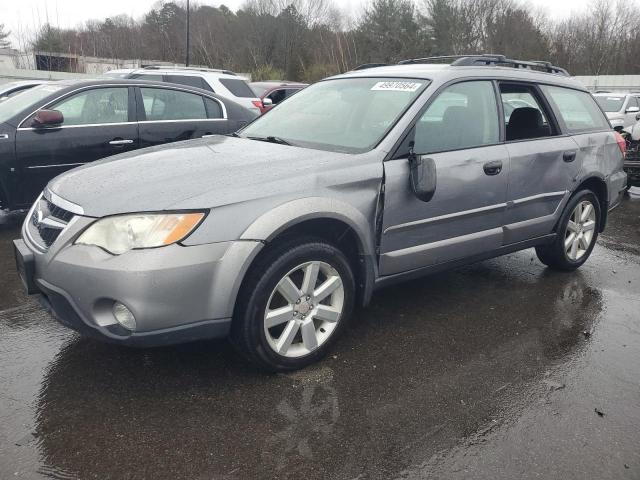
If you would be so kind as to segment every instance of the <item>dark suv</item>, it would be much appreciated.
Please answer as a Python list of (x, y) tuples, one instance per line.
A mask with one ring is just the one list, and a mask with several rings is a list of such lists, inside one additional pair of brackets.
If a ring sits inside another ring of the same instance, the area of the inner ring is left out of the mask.
[[(126, 345), (156, 345), (229, 335), (237, 348), (258, 365), (273, 370), (294, 370), (319, 359), (339, 336), (355, 305), (367, 305), (375, 289), (407, 279), (534, 246), (541, 261), (552, 268), (571, 271), (585, 263), (606, 223), (608, 212), (619, 203), (626, 186), (621, 140), (591, 95), (561, 69), (544, 63), (520, 62), (498, 56), (458, 57), (449, 65), (434, 65), (431, 59), (412, 60), (408, 64), (357, 70), (307, 87), (233, 136), (219, 136), (125, 154), (65, 174), (50, 183), (32, 209), (15, 244), (18, 268), (29, 292), (41, 293), (63, 324), (91, 336)], [(506, 115), (504, 102), (516, 107)]]

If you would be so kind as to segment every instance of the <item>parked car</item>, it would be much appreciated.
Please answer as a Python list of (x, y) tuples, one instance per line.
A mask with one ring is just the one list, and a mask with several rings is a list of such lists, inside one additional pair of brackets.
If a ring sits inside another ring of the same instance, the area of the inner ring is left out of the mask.
[(260, 110), (262, 114), (266, 113), (276, 105), (309, 85), (305, 83), (282, 81), (263, 81), (261, 82), (253, 82), (249, 84), (252, 89), (261, 100)]
[(10, 82), (0, 85), (0, 102), (7, 100), (7, 99), (45, 82), (37, 80), (27, 80), (21, 81)]
[[(572, 271), (588, 259), (611, 209), (618, 205), (626, 187), (621, 140), (589, 93), (561, 69), (548, 64), (516, 61), (500, 56), (459, 57), (450, 65), (432, 65), (429, 58), (407, 64), (354, 71), (313, 84), (232, 136), (220, 136), (132, 152), (74, 170), (53, 180), (34, 204), (15, 243), (16, 263), (28, 292), (39, 293), (62, 323), (87, 335), (126, 345), (146, 346), (228, 336), (243, 354), (263, 368), (280, 371), (300, 368), (318, 360), (340, 336), (355, 305), (366, 305), (376, 289), (404, 280), (531, 247), (549, 268)], [(518, 94), (533, 106), (515, 109), (506, 122), (500, 97)]]
[(640, 141), (640, 94), (600, 92), (602, 93), (595, 93), (594, 97), (607, 116), (613, 128), (621, 128), (629, 133), (633, 141)]
[(256, 115), (227, 99), (201, 89), (139, 80), (85, 80), (48, 83), (33, 88), (0, 104), (0, 209), (28, 208), (51, 179), (69, 169), (115, 154), (150, 146), (209, 135), (231, 133), (250, 122)]
[(252, 111), (258, 116), (260, 113), (261, 101), (249, 86), (246, 80), (231, 71), (204, 68), (188, 67), (174, 67), (150, 66), (145, 68), (128, 71), (126, 69), (108, 72), (104, 75), (124, 75), (124, 78), (160, 81), (194, 87), (206, 90), (233, 101)]

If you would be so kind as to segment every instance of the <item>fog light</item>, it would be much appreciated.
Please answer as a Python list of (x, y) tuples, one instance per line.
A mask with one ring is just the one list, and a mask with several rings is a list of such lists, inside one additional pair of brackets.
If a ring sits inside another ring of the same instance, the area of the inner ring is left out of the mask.
[(135, 331), (136, 327), (136, 321), (134, 316), (132, 312), (123, 304), (119, 302), (115, 302), (113, 308), (113, 313), (117, 321), (125, 328), (131, 331)]

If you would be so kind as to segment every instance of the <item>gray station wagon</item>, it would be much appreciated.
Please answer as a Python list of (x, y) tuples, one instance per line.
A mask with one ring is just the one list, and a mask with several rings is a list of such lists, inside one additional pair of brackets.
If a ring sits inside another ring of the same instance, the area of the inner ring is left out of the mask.
[(367, 305), (375, 289), (404, 280), (534, 246), (541, 261), (553, 269), (573, 270), (585, 263), (606, 223), (608, 212), (619, 203), (626, 186), (621, 140), (591, 95), (561, 69), (542, 62), (520, 62), (500, 56), (465, 57), (411, 60), (398, 65), (360, 69), (313, 84), (237, 133), (166, 145), (119, 155), (66, 173), (51, 181), (28, 215), (15, 246), (18, 270), (29, 293), (38, 293), (62, 323), (85, 334), (125, 345), (149, 346), (228, 336), (240, 351), (262, 368), (284, 371), (300, 368), (319, 359), (338, 337), (355, 306)]

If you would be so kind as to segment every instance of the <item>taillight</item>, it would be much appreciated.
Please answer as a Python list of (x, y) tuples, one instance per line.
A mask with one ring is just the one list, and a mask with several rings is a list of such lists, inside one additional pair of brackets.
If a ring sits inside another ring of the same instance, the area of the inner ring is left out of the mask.
[(615, 135), (617, 143), (623, 155), (627, 154), (626, 153), (627, 145), (626, 146), (626, 141), (623, 136), (619, 133), (615, 131)]
[(259, 108), (263, 108), (263, 104), (261, 100), (253, 100), (252, 103), (255, 107)]

